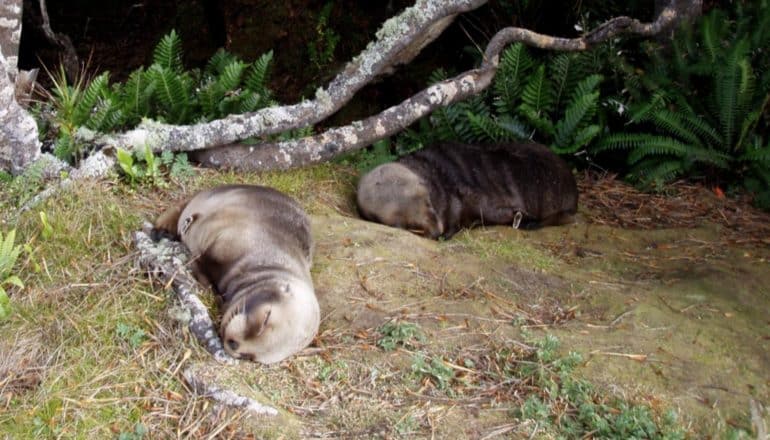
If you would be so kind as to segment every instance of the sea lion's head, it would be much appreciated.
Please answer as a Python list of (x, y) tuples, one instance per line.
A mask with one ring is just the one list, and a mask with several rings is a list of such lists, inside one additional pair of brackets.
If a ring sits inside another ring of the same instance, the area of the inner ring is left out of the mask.
[(318, 303), (311, 287), (302, 282), (298, 281), (268, 287), (262, 286), (256, 290), (237, 296), (226, 306), (220, 329), (222, 340), (226, 351), (233, 357), (255, 361), (267, 364), (278, 362), (303, 349), (310, 343), (317, 332), (320, 320), (320, 312)]
[(357, 190), (357, 200), (361, 215), (368, 219), (396, 227), (418, 231), (424, 235), (436, 239), (444, 233), (444, 226), (431, 201), (430, 190), (421, 177), (405, 166), (395, 162), (378, 166), (361, 178)]

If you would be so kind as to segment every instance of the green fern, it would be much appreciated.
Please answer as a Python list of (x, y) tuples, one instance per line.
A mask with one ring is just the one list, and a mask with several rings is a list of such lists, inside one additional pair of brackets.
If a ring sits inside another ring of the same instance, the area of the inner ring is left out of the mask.
[(173, 70), (158, 64), (154, 64), (147, 70), (147, 75), (150, 81), (152, 81), (154, 91), (153, 95), (159, 106), (158, 116), (167, 122), (172, 123), (182, 123), (186, 121), (190, 110), (190, 106), (188, 90), (189, 86), (189, 81), (185, 79), (184, 74), (179, 74)]
[(149, 115), (151, 102), (155, 89), (155, 83), (149, 80), (144, 68), (140, 68), (132, 72), (126, 82), (120, 89), (122, 108), (128, 124), (136, 124), (141, 118)]
[(679, 29), (668, 53), (648, 42), (650, 62), (640, 69), (626, 69), (632, 79), (630, 93), (635, 102), (630, 105), (629, 124), (638, 127), (639, 133), (610, 136), (598, 143), (595, 152), (622, 148), (628, 151), (628, 163), (633, 165), (632, 171), (644, 184), (695, 173), (724, 180), (735, 178), (755, 182), (764, 180), (756, 177), (763, 174), (767, 167), (760, 149), (753, 149), (751, 154), (746, 154), (749, 143), (760, 135), (757, 130), (766, 130), (767, 120), (763, 121), (770, 98), (770, 62), (764, 52), (766, 47), (753, 44), (770, 42), (770, 31), (758, 28), (757, 23), (770, 23), (770, 9), (766, 2), (738, 6), (739, 14), (733, 18), (726, 10), (713, 10), (695, 26)]
[[(600, 116), (599, 89), (603, 76), (593, 73), (598, 65), (596, 54), (562, 54), (552, 58), (549, 62), (541, 62), (530, 55), (523, 44), (517, 42), (503, 52), (499, 69), (490, 93), (475, 96), (463, 102), (438, 109), (430, 116), (428, 125), (421, 121), (420, 130), (407, 132), (397, 144), (412, 145), (425, 145), (445, 140), (482, 143), (494, 143), (514, 140), (533, 139), (550, 145), (553, 150), (561, 154), (574, 153), (592, 143), (603, 130), (604, 123)], [(446, 79), (446, 72), (437, 69), (430, 77), (430, 82), (434, 83)]]
[(550, 84), (545, 75), (545, 65), (541, 64), (527, 79), (527, 83), (522, 92), (520, 109), (525, 111), (526, 114), (534, 115), (536, 119), (546, 119), (552, 109), (553, 99), (553, 95)]
[[(601, 75), (592, 75), (577, 84), (562, 119), (558, 121), (555, 127), (555, 136), (552, 144), (561, 152), (568, 153), (574, 152), (587, 144), (599, 133), (600, 127), (592, 122), (598, 106), (599, 94), (597, 88), (602, 79)], [(590, 124), (593, 128), (587, 129)], [(581, 137), (576, 137), (579, 132)]]
[(498, 114), (503, 115), (513, 115), (517, 114), (518, 106), (516, 104), (521, 96), (525, 80), (531, 71), (535, 64), (523, 43), (517, 42), (505, 50), (501, 56), (499, 69), (493, 86), (495, 94), (494, 99), (494, 104)]
[(121, 125), (124, 120), (124, 116), (123, 112), (116, 103), (114, 97), (105, 97), (99, 101), (95, 111), (93, 112), (84, 125), (88, 128), (100, 132), (109, 132)]
[(176, 73), (180, 73), (183, 72), (182, 56), (182, 43), (181, 39), (174, 29), (170, 33), (163, 36), (153, 52), (153, 64), (157, 65)]
[(221, 74), (227, 66), (234, 62), (239, 61), (235, 55), (223, 49), (219, 49), (208, 61), (204, 70), (204, 76), (215, 77)]
[(235, 60), (226, 65), (221, 73), (218, 77), (217, 80), (223, 89), (228, 90), (234, 90), (240, 86), (242, 77), (247, 65), (241, 61)]
[(85, 88), (77, 104), (74, 108), (71, 121), (75, 125), (84, 125), (96, 107), (100, 99), (105, 96), (108, 89), (109, 79), (109, 72), (104, 72), (91, 80), (89, 84)]
[(257, 93), (263, 93), (268, 90), (267, 87), (267, 80), (269, 76), (269, 71), (273, 57), (273, 52), (272, 50), (260, 56), (251, 66), (246, 78), (245, 83), (247, 89)]
[(470, 131), (468, 136), (464, 141), (475, 142), (496, 143), (513, 140), (517, 138), (515, 131), (510, 130), (489, 115), (481, 114), (477, 114), (467, 110), (466, 116), (470, 126)]

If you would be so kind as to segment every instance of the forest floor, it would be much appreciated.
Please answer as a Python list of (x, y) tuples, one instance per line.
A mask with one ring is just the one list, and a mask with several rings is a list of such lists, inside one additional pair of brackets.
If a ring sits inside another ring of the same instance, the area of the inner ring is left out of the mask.
[[(0, 431), (6, 438), (474, 438), (584, 438), (633, 436), (668, 438), (754, 438), (770, 421), (770, 302), (770, 215), (696, 185), (675, 184), (662, 195), (643, 194), (612, 178), (580, 175), (580, 210), (575, 224), (530, 231), (501, 227), (477, 228), (440, 242), (358, 219), (353, 200), (355, 172), (335, 164), (285, 173), (233, 174), (199, 170), (195, 176), (160, 188), (132, 188), (116, 180), (86, 183), (58, 194), (10, 224), (7, 211), (2, 231), (17, 227), (17, 242), (26, 245), (17, 270), (26, 288), (11, 291), (12, 315), (0, 324)], [(321, 329), (311, 348), (270, 368), (246, 362), (233, 366), (215, 364), (179, 319), (179, 309), (170, 292), (150, 280), (136, 265), (130, 234), (172, 202), (205, 187), (236, 182), (267, 184), (295, 196), (311, 215), (316, 248), (312, 273), (322, 312)], [(222, 408), (189, 390), (180, 372), (189, 368), (216, 375), (219, 381), (281, 410), (277, 418), (258, 417), (241, 410)], [(0, 207), (19, 195), (0, 188)]]

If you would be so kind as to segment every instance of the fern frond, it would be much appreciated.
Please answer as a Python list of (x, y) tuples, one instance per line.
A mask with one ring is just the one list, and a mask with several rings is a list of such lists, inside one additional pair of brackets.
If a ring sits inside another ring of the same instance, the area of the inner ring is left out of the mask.
[(223, 89), (227, 91), (234, 91), (240, 84), (243, 73), (246, 68), (246, 64), (240, 61), (233, 61), (233, 62), (225, 66), (222, 72), (218, 77), (217, 80)]
[(601, 126), (594, 124), (585, 127), (578, 131), (575, 135), (571, 145), (563, 146), (553, 143), (550, 146), (553, 151), (561, 155), (574, 153), (591, 143), (601, 132)]
[(722, 137), (725, 143), (724, 148), (731, 149), (738, 134), (736, 120), (741, 117), (740, 98), (741, 89), (742, 65), (747, 65), (746, 53), (748, 49), (747, 40), (740, 40), (730, 51), (723, 64), (717, 67), (714, 77), (714, 104), (720, 127)]
[(261, 55), (251, 66), (244, 82), (247, 89), (266, 97), (268, 96), (267, 91), (267, 84), (269, 76), (269, 71), (273, 56), (273, 52), (272, 50)]
[(702, 142), (694, 132), (687, 126), (683, 123), (678, 114), (667, 109), (662, 108), (650, 113), (648, 119), (650, 121), (663, 132), (675, 136), (681, 140), (694, 145), (698, 145)]
[(549, 73), (553, 83), (553, 90), (554, 104), (555, 108), (560, 108), (562, 99), (566, 99), (568, 92), (569, 80), (571, 77), (571, 70), (573, 57), (566, 53), (561, 53), (553, 58), (549, 64)]
[(208, 119), (214, 119), (220, 116), (218, 112), (219, 104), (225, 95), (225, 91), (219, 82), (214, 80), (210, 80), (200, 88), (197, 98), (203, 115)]
[(653, 94), (652, 98), (642, 103), (629, 106), (629, 111), (628, 115), (629, 119), (629, 123), (638, 123), (649, 119), (651, 114), (658, 110), (658, 109), (665, 108), (668, 100), (666, 93), (662, 91), (658, 91)]
[(494, 82), (495, 100), (494, 104), (499, 115), (512, 115), (516, 114), (520, 97), (522, 93), (523, 85), (524, 81), (534, 65), (534, 62), (523, 43), (517, 42), (506, 49), (503, 53), (500, 60), (500, 65)]
[(770, 167), (770, 144), (763, 147), (753, 147), (749, 149), (744, 154), (740, 156), (739, 160), (743, 162), (751, 162), (759, 164), (765, 168)]
[(109, 72), (104, 72), (93, 79), (84, 90), (77, 104), (74, 109), (71, 122), (78, 126), (86, 124), (92, 112), (96, 110), (96, 106), (100, 98), (106, 95), (108, 90)]
[(663, 161), (651, 161), (648, 163), (640, 163), (631, 173), (637, 175), (640, 181), (646, 186), (653, 186), (658, 187), (664, 183), (669, 182), (680, 176), (687, 171), (686, 165), (680, 160), (671, 159)]
[(578, 87), (574, 96), (566, 110), (563, 118), (556, 123), (554, 142), (557, 145), (572, 145), (577, 132), (581, 128), (592, 119), (596, 111), (599, 95), (598, 91), (588, 93), (578, 94), (580, 92), (584, 92), (584, 89)]
[(221, 74), (227, 66), (234, 62), (238, 61), (235, 55), (223, 49), (219, 49), (208, 61), (204, 70), (204, 76), (216, 77)]
[(594, 74), (589, 76), (578, 82), (575, 88), (570, 97), (571, 100), (575, 100), (580, 98), (581, 96), (589, 94), (597, 91), (599, 84), (603, 81), (603, 76), (598, 74)]
[(513, 139), (523, 140), (531, 137), (533, 130), (528, 126), (517, 118), (513, 116), (504, 115), (499, 117), (497, 122), (499, 127), (509, 132)]
[(712, 63), (716, 62), (721, 48), (720, 47), (721, 41), (716, 31), (715, 16), (714, 14), (709, 14), (702, 18), (702, 24), (701, 29), (703, 46), (708, 57), (708, 61)]
[(724, 169), (729, 168), (729, 156), (716, 150), (690, 145), (669, 137), (651, 135), (636, 144), (633, 151), (629, 155), (627, 159), (629, 164), (634, 164), (649, 156), (672, 156), (681, 158), (689, 162), (697, 162), (706, 163)]
[(184, 121), (190, 109), (190, 104), (187, 90), (190, 85), (190, 79), (178, 74), (170, 69), (154, 64), (147, 72), (148, 78), (154, 82), (154, 97), (162, 104), (159, 113), (167, 118), (167, 122), (179, 123)]
[(493, 118), (487, 115), (478, 115), (469, 111), (466, 113), (470, 126), (470, 132), (473, 136), (467, 141), (476, 142), (486, 142), (497, 143), (514, 139), (513, 133), (500, 126)]
[(162, 37), (160, 41), (154, 50), (153, 55), (153, 63), (178, 73), (183, 71), (182, 58), (182, 44), (181, 39), (174, 29), (171, 32)]
[(604, 137), (591, 149), (595, 152), (600, 152), (618, 150), (626, 150), (635, 148), (642, 145), (652, 137), (652, 135), (645, 133), (615, 133)]
[(447, 79), (449, 74), (443, 68), (439, 68), (432, 71), (428, 78), (428, 85), (434, 85)]
[(262, 97), (257, 93), (247, 90), (241, 95), (237, 109), (237, 113), (245, 113), (252, 112), (260, 108), (260, 102), (262, 101)]
[(123, 111), (126, 115), (128, 124), (138, 121), (141, 118), (149, 115), (151, 99), (153, 95), (155, 86), (153, 82), (148, 79), (145, 70), (142, 67), (132, 72), (120, 91), (121, 101), (123, 105)]
[(530, 124), (537, 130), (541, 132), (546, 137), (554, 136), (553, 135), (555, 131), (554, 125), (547, 115), (540, 114), (529, 107), (522, 104), (519, 108), (519, 112), (527, 121)]
[(88, 120), (85, 126), (95, 131), (102, 132), (107, 132), (112, 130), (123, 122), (123, 112), (112, 98), (103, 98), (97, 105), (95, 111)]
[(712, 148), (720, 148), (725, 143), (715, 128), (711, 126), (707, 120), (700, 116), (694, 113), (693, 109), (689, 108), (688, 109), (674, 113), (675, 117), (683, 125), (685, 129), (697, 136), (703, 142), (693, 142), (694, 144), (698, 144), (702, 143)]
[(553, 100), (550, 85), (545, 74), (545, 65), (540, 65), (527, 79), (527, 83), (523, 90), (521, 98), (523, 107), (524, 105), (536, 113), (549, 113), (552, 109)]

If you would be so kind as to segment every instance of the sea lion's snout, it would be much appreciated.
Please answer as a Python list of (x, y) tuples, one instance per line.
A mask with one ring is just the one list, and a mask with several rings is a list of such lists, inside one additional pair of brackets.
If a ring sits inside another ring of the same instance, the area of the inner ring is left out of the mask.
[(232, 357), (269, 364), (278, 362), (295, 353), (309, 344), (317, 332), (320, 320), (320, 310), (311, 285), (299, 279), (293, 279), (288, 284), (249, 293), (227, 305), (221, 326), (221, 335), (225, 349)]

